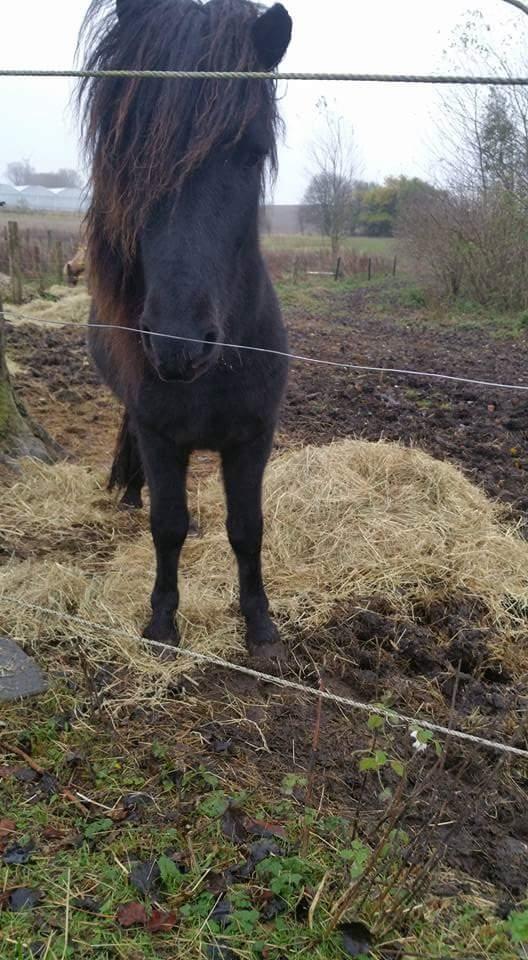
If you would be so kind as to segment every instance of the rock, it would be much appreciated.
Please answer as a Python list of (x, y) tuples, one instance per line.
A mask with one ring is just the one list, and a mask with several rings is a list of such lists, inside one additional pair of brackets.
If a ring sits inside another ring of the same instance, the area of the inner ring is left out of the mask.
[(8, 638), (0, 637), (0, 701), (10, 701), (35, 695), (45, 692), (47, 688), (47, 679), (38, 664), (21, 649), (15, 642)]

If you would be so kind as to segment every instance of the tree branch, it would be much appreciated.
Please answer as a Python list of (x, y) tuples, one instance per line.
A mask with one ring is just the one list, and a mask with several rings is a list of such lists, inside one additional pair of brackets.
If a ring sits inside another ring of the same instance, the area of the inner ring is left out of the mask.
[(522, 0), (505, 0), (503, 1), (515, 7), (520, 10), (525, 14), (528, 15), (528, 5), (522, 2)]

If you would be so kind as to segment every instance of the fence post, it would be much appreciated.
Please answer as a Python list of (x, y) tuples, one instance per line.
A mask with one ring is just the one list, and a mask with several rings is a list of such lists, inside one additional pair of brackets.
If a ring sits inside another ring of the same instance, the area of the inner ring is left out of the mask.
[(397, 268), (397, 256), (394, 256), (392, 274), (394, 278), (396, 276)]
[(294, 260), (293, 269), (293, 282), (296, 283), (298, 282), (299, 274), (299, 259), (298, 255), (296, 255)]
[(38, 289), (39, 295), (43, 295), (45, 291), (44, 279), (42, 270), (41, 255), (40, 246), (36, 243), (33, 250), (34, 254), (35, 273), (36, 272), (38, 283)]
[(370, 257), (368, 259), (368, 281), (370, 281), (372, 276), (372, 261)]
[(58, 282), (62, 282), (63, 278), (64, 257), (63, 254), (63, 245), (61, 240), (57, 240), (55, 246), (55, 259), (56, 275)]
[(23, 290), (22, 281), (21, 262), (20, 243), (18, 225), (17, 221), (8, 221), (8, 244), (9, 266), (11, 281), (11, 287), (13, 302), (16, 304), (21, 304), (23, 300)]
[(338, 256), (335, 274), (335, 280), (336, 282), (340, 279), (342, 258)]
[(51, 274), (52, 266), (53, 242), (53, 234), (52, 230), (48, 229), (47, 232), (47, 244), (46, 267), (46, 272)]

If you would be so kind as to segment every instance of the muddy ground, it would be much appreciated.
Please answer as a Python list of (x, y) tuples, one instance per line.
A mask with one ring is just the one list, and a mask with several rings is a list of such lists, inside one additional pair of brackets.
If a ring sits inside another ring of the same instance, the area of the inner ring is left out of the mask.
[[(340, 610), (317, 636), (300, 636), (283, 675), (314, 684), (317, 667), (327, 688), (365, 701), (387, 700), (396, 710), (415, 711), (496, 738), (528, 748), (524, 719), (528, 702), (528, 681), (499, 658), (500, 639), (483, 614), (458, 597), (449, 605), (416, 609), (413, 623), (400, 621), (381, 598), (366, 598)], [(357, 373), (294, 362), (281, 420), (278, 447), (307, 442), (320, 444), (346, 436), (397, 439), (459, 464), (469, 477), (509, 505), (521, 521), (528, 519), (528, 395), (479, 386), (424, 381), (413, 377)], [(428, 323), (421, 310), (402, 310), (396, 296), (389, 320), (390, 289), (380, 310), (368, 288), (325, 294), (308, 309), (287, 310), (292, 351), (310, 356), (363, 364), (445, 372), (507, 383), (528, 382), (528, 337), (503, 338), (490, 328), (458, 328)], [(453, 743), (430, 791), (406, 813), (406, 823), (417, 830), (429, 826), (440, 849), (445, 842), (447, 867), (456, 869), (457, 882), (443, 887), (443, 896), (453, 896), (475, 880), (490, 885), (489, 896), (496, 901), (521, 898), (528, 882), (528, 770), (523, 762), (507, 760), (490, 751)], [(16, 383), (27, 408), (73, 456), (85, 464), (108, 466), (119, 418), (118, 406), (101, 385), (89, 361), (82, 332), (22, 326), (8, 329), (9, 357), (17, 363)], [(200, 680), (201, 706), (181, 703), (176, 693), (171, 722), (200, 729), (214, 722), (221, 743), (226, 723), (236, 756), (213, 760), (244, 780), (252, 769), (264, 784), (279, 783), (286, 770), (307, 767), (313, 726), (314, 704), (245, 678), (212, 676), (206, 672)], [(375, 782), (363, 788), (354, 757), (371, 742), (364, 718), (351, 724), (340, 709), (324, 708), (315, 790), (337, 809), (355, 811), (359, 798), (374, 819), (379, 811)], [(403, 758), (412, 755), (410, 744), (394, 746)], [(166, 723), (164, 717), (142, 715), (141, 722)], [(210, 760), (211, 749), (201, 737), (204, 762)], [(199, 470), (209, 470), (209, 459), (200, 459)]]

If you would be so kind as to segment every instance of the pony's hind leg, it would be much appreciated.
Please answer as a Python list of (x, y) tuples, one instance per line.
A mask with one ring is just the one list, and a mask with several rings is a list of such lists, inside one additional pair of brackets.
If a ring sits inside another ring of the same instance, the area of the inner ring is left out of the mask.
[(240, 589), (240, 607), (246, 622), (246, 642), (250, 653), (260, 657), (281, 657), (283, 653), (278, 631), (270, 616), (268, 601), (263, 583), (261, 565), (261, 550), (263, 530), (262, 505), (262, 479), (271, 448), (272, 435), (265, 435), (250, 443), (222, 451), (222, 465), (228, 512), (227, 521), (228, 536), (238, 564)]
[(179, 604), (178, 571), (180, 553), (188, 532), (189, 518), (186, 500), (186, 475), (189, 457), (188, 451), (177, 449), (152, 435), (140, 436), (142, 457), (145, 465), (150, 493), (151, 509), (151, 530), (156, 553), (156, 579), (151, 598), (152, 615), (143, 632), (145, 639), (174, 646), (179, 644), (179, 634), (175, 621), (175, 615)]
[(108, 487), (110, 491), (117, 487), (125, 490), (119, 505), (121, 509), (140, 509), (142, 505), (142, 490), (145, 483), (145, 479), (137, 437), (130, 424), (128, 413), (125, 411), (117, 439)]

